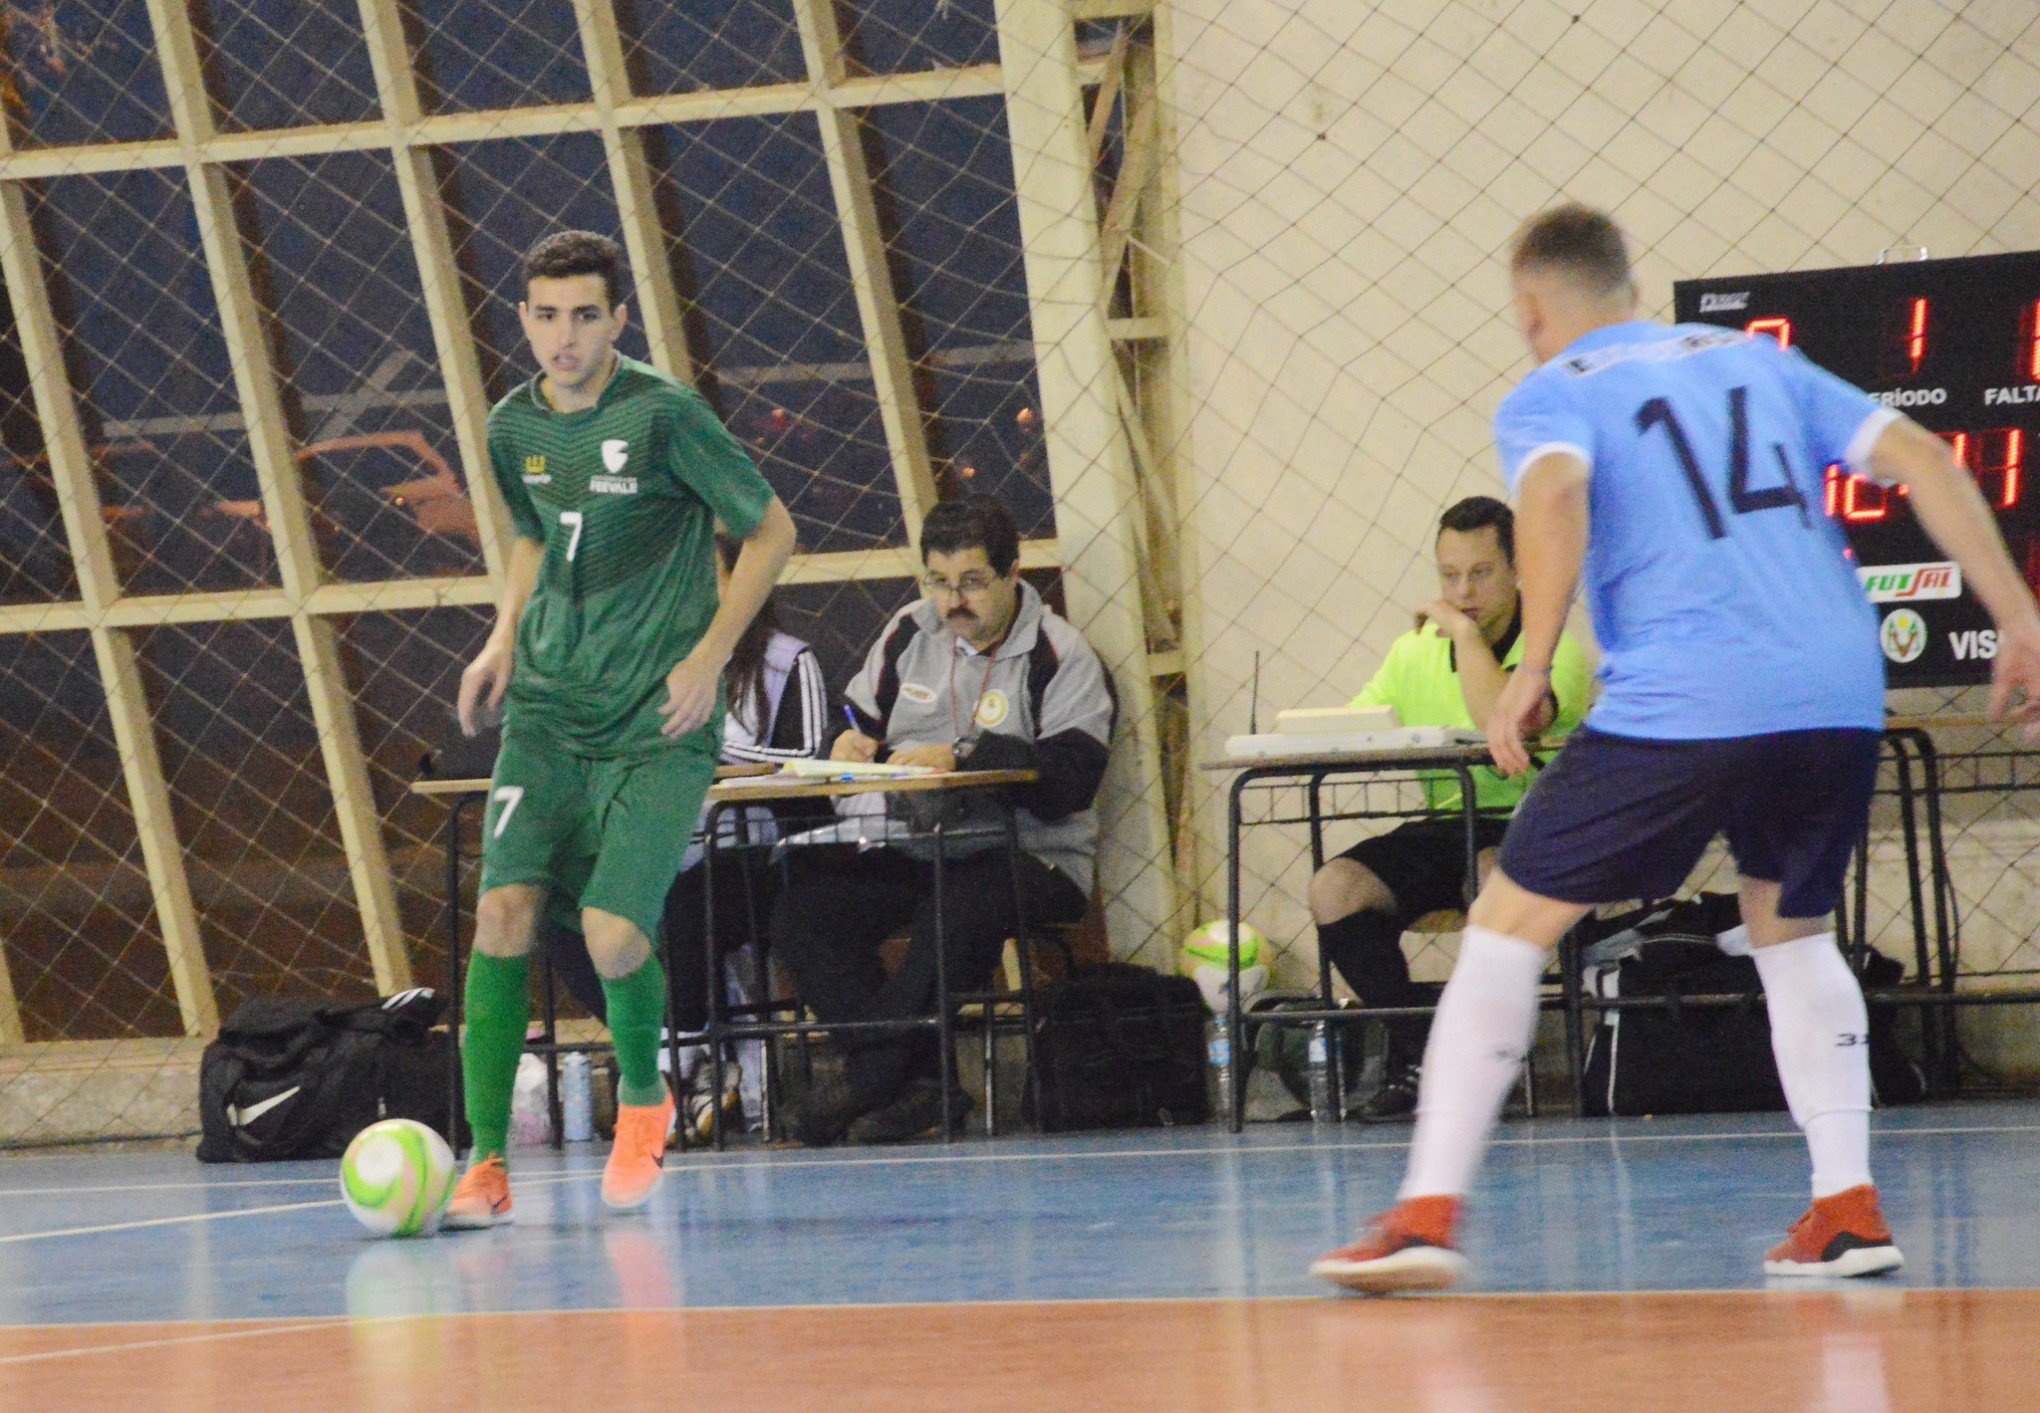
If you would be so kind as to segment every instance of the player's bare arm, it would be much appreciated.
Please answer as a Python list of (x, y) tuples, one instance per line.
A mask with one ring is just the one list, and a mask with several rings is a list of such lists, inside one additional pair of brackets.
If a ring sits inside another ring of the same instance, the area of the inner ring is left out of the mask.
[(697, 646), (667, 675), (667, 701), (659, 708), (664, 719), (660, 732), (671, 740), (700, 728), (714, 711), (721, 675), (739, 638), (769, 596), (793, 551), (796, 533), (792, 516), (776, 497), (770, 501), (753, 534), (744, 541), (717, 612)]
[(1994, 619), (1999, 635), (1999, 650), (1993, 665), (1991, 715), (2025, 724), (2030, 735), (2040, 731), (2040, 608), (2009, 556), (1992, 515), (1969, 472), (1955, 461), (1946, 443), (1911, 420), (1900, 417), (1881, 432), (1871, 451), (1870, 468), (1877, 477), (1905, 485), (1919, 520), (1935, 543), (1959, 565), (1969, 586)]
[(478, 705), (492, 712), (500, 708), (512, 675), (514, 643), (522, 612), (535, 586), (545, 552), (542, 542), (514, 537), (495, 624), (485, 646), (463, 673), (457, 700), (457, 718), (464, 734), (471, 737), (479, 730)]
[(1540, 458), (1525, 469), (1518, 486), (1517, 569), (1521, 599), (1523, 649), (1519, 666), (1501, 690), (1485, 726), (1498, 773), (1508, 776), (1529, 770), (1531, 762), (1524, 743), (1547, 723), (1551, 666), (1582, 569), (1588, 526), (1588, 469), (1577, 457), (1557, 452)]

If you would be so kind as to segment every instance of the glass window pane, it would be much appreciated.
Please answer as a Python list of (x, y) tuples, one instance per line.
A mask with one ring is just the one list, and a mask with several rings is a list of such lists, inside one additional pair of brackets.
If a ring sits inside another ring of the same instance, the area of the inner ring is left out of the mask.
[(1027, 538), (1053, 535), (1053, 504), (1043, 444), (1028, 298), (1003, 103), (991, 98), (929, 104), (886, 105), (869, 110), (865, 120), (876, 158), (874, 170), (897, 285), (916, 359), (931, 390), (930, 447), (950, 484), (965, 484), (1004, 498)]
[(0, 603), (44, 602), (77, 598), (78, 591), (60, 511), (29, 386), (29, 375), (5, 289), (0, 287)]
[(589, 101), (590, 87), (572, 4), (567, 0), (405, 0), (417, 42), (413, 62), (427, 112), (477, 111)]
[(241, 169), (258, 285), (278, 331), (278, 374), (289, 396), (300, 468), (324, 564), (342, 580), (368, 580), (479, 573), (483, 566), (474, 514), (467, 492), (391, 159), (381, 152), (257, 162)]
[(355, 3), (304, 3), (300, 0), (209, 0), (204, 10), (210, 22), (200, 28), (199, 38), (224, 128), (250, 130), (364, 121), (379, 116), (374, 76)]
[(809, 114), (729, 120), (647, 131), (647, 153), (656, 170), (676, 282), (693, 308), (692, 353), (703, 366), (702, 388), (796, 516), (804, 550), (826, 552), (904, 543), (904, 525), (817, 126)]
[(790, 0), (618, 0), (616, 10), (633, 91), (641, 95), (660, 95), (806, 80), (806, 68)]
[(3, 29), (8, 79), (19, 102), (0, 104), (23, 146), (48, 146), (151, 139), (172, 135), (173, 128), (145, 0), (98, 0), (92, 4), (60, 4), (44, 0), (33, 7), (10, 5)]
[(180, 172), (147, 171), (68, 177), (28, 186), (30, 202), (85, 435), (101, 470), (101, 487), (118, 576), (129, 593), (152, 593), (251, 587), (276, 583), (274, 555), (191, 203)]
[(996, 63), (998, 56), (994, 0), (839, 0), (838, 7), (846, 50), (854, 66), (871, 73), (897, 73)]
[(202, 937), (222, 1017), (248, 995), (281, 993), (361, 1000), (374, 994), (373, 979), (301, 669), (286, 620), (159, 627), (136, 635), (176, 825), (184, 848)]
[(81, 633), (0, 636), (0, 820), (0, 937), (28, 1041), (81, 1040), (182, 1034), (181, 1021), (90, 639)]
[(359, 615), (334, 623), (345, 653), (358, 727), (414, 964), (425, 979), (443, 975), (444, 829), (447, 801), (418, 796), (411, 789), (423, 754), (447, 746), (457, 733), (453, 712), (460, 674), (481, 649), (495, 616), (488, 608), (447, 608), (412, 613)]

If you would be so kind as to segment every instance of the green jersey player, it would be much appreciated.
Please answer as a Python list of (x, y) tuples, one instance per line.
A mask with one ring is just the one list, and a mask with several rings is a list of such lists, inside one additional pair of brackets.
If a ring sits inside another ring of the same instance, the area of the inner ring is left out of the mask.
[[(736, 442), (693, 389), (614, 350), (626, 322), (616, 244), (590, 232), (561, 232), (542, 241), (525, 257), (526, 295), (518, 313), (541, 371), (494, 407), (487, 426), (491, 469), (515, 530), (494, 632), (461, 679), (458, 708), (462, 729), (473, 735), (480, 706), (504, 708), (503, 740), (489, 794), (473, 956), (465, 987), (464, 1102), (474, 1141), (470, 1162), (446, 1214), (447, 1227), (485, 1227), (510, 1219), (511, 1205), (504, 1153), (512, 1085), (528, 1018), (528, 961), (541, 908), (576, 908), (605, 991), (619, 1074), (619, 1115), (602, 1198), (615, 1211), (642, 1207), (658, 1185), (673, 1104), (656, 1064), (666, 980), (651, 941), (695, 826), (721, 741), (720, 675), (734, 645), (782, 572), (795, 540), (793, 521)], [(713, 532), (717, 519), (744, 544), (726, 590), (718, 597)]]

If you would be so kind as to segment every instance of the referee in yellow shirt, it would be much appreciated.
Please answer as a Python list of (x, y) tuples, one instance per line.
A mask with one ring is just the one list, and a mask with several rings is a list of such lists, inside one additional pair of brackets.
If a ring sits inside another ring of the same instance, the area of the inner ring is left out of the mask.
[[(1520, 605), (1514, 561), (1514, 516), (1505, 502), (1476, 495), (1453, 504), (1441, 518), (1435, 548), (1441, 595), (1418, 609), (1416, 627), (1396, 640), (1379, 669), (1351, 704), (1394, 707), (1402, 724), (1481, 729), (1520, 655)], [(1409, 925), (1429, 912), (1464, 907), (1464, 849), (1457, 776), (1438, 771), (1423, 780), (1429, 815), (1363, 841), (1325, 864), (1313, 878), (1308, 893), (1321, 951), (1365, 1005), (1388, 1007), (1422, 1005), (1425, 993), (1411, 981), (1400, 938)], [(1382, 1121), (1406, 1117), (1414, 1108), (1429, 1020), (1417, 1017), (1389, 1021), (1386, 1081), (1357, 1111), (1363, 1120)], [(1586, 713), (1591, 677), (1586, 655), (1569, 633), (1556, 647), (1544, 720), (1535, 725), (1548, 738), (1569, 732)], [(1486, 768), (1476, 768), (1477, 837), (1483, 874), (1532, 775), (1504, 779)]]

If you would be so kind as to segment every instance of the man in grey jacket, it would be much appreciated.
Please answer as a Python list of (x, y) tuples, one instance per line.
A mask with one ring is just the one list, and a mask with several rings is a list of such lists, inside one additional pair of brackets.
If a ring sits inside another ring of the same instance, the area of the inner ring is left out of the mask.
[[(891, 618), (844, 695), (854, 725), (835, 740), (831, 758), (955, 769), (1033, 769), (1036, 782), (1008, 789), (1022, 850), (1018, 864), (1024, 905), (1030, 922), (1075, 922), (1092, 892), (1097, 833), (1094, 799), (1106, 767), (1117, 706), (1107, 672), (1083, 637), (1018, 576), (1018, 533), (1006, 507), (988, 496), (966, 493), (931, 509), (922, 527), (923, 598)], [(882, 818), (883, 796), (844, 800), (846, 818), (826, 834), (839, 842), (795, 844), (789, 881), (774, 916), (774, 955), (788, 968), (806, 1005), (824, 1022), (904, 1019), (930, 1013), (935, 996), (935, 914), (930, 845)], [(845, 1040), (844, 1081), (792, 1088), (785, 1105), (789, 1129), (804, 1144), (898, 1141), (940, 1130), (942, 1106), (938, 1054), (932, 1035), (860, 1032)], [(951, 990), (982, 989), (1014, 929), (1012, 893), (999, 833), (963, 827), (947, 850), (942, 904)], [(907, 954), (890, 977), (880, 962), (880, 945), (903, 926), (910, 930)]]

